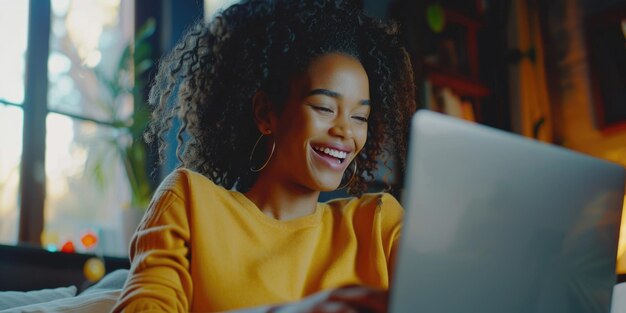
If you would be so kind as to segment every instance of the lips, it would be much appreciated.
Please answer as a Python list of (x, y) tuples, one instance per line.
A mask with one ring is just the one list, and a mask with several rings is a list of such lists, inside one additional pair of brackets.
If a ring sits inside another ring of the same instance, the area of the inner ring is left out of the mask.
[(345, 160), (347, 156), (347, 152), (332, 148), (319, 146), (313, 146), (313, 148), (317, 153), (321, 154), (338, 159), (340, 163), (344, 161)]
[(312, 144), (311, 147), (315, 158), (332, 169), (342, 171), (345, 169), (347, 163), (349, 163), (345, 161), (351, 153), (350, 150), (342, 147), (327, 145), (318, 145)]

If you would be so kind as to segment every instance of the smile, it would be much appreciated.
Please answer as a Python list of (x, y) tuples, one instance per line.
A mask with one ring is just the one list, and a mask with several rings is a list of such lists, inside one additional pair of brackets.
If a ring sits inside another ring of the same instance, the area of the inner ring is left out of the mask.
[(332, 162), (330, 163), (335, 163), (332, 165), (337, 165), (342, 164), (347, 157), (349, 152), (337, 150), (332, 148), (320, 146), (312, 146), (313, 150), (321, 157), (326, 160)]

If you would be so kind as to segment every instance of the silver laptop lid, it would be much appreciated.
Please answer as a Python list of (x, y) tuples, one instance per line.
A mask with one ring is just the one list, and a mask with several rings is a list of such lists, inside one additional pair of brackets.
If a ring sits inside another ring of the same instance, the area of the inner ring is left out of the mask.
[(427, 111), (420, 111), (413, 117), (408, 166), (403, 201), (406, 212), (403, 231), (391, 294), (391, 312), (608, 312), (615, 279), (615, 262), (624, 187), (624, 169), (620, 166), (557, 147), (544, 144), (515, 135)]

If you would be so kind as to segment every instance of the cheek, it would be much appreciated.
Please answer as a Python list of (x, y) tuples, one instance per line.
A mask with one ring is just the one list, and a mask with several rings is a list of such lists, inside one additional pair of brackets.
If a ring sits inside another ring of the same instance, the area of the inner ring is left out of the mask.
[(363, 127), (361, 128), (355, 132), (355, 139), (359, 153), (364, 146), (367, 140), (367, 127)]
[(303, 139), (307, 139), (311, 137), (315, 137), (320, 135), (320, 133), (325, 133), (329, 127), (328, 122), (323, 119), (318, 118), (306, 113), (296, 119), (298, 120), (296, 122), (294, 119), (295, 125), (298, 129), (298, 133), (300, 133)]
[(294, 153), (301, 150), (303, 145), (307, 146), (308, 139), (314, 136), (321, 127), (320, 123), (301, 114), (293, 114), (288, 118), (284, 119), (281, 123), (280, 131), (282, 135), (280, 139), (283, 146), (292, 153)]

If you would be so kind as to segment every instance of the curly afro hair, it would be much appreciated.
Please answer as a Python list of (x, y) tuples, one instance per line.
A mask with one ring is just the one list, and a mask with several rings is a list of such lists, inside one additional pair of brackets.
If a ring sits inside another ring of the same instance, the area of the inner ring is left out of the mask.
[(248, 191), (258, 176), (251, 171), (248, 157), (256, 139), (260, 135), (253, 118), (252, 98), (259, 89), (265, 91), (273, 102), (281, 106), (285, 100), (290, 77), (305, 70), (309, 62), (317, 56), (332, 52), (347, 54), (359, 60), (365, 69), (370, 82), (371, 112), (368, 124), (368, 141), (357, 157), (358, 169), (347, 190), (351, 195), (360, 196), (372, 181), (380, 159), (386, 160), (390, 154), (387, 148), (395, 149), (395, 167), (402, 173), (404, 169), (409, 119), (415, 108), (415, 85), (408, 55), (399, 42), (396, 26), (368, 16), (346, 1), (334, 0), (244, 0), (220, 12), (208, 23), (199, 20), (187, 32), (171, 53), (161, 60), (157, 76), (150, 92), (149, 103), (154, 107), (152, 120), (145, 137), (149, 144), (158, 140), (160, 161), (165, 160), (166, 135), (171, 130), (173, 119), (179, 119), (177, 155), (181, 165), (201, 173), (217, 184), (229, 189), (234, 187), (243, 192)]

